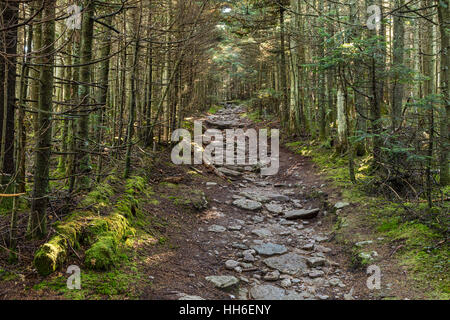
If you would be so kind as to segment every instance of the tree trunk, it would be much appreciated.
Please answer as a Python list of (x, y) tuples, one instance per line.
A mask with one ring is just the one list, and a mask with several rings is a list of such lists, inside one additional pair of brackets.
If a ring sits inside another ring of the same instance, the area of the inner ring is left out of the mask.
[(42, 54), (40, 71), (39, 100), (39, 130), (36, 134), (38, 135), (35, 153), (34, 184), (30, 218), (28, 228), (28, 235), (34, 238), (42, 238), (47, 234), (46, 225), (46, 211), (48, 203), (49, 174), (49, 170), (51, 151), (51, 128), (52, 124), (51, 120), (52, 106), (53, 78), (54, 51), (55, 33), (55, 10), (56, 0), (47, 0), (45, 6), (43, 13), (43, 20), (45, 21), (42, 28), (42, 45), (43, 49)]

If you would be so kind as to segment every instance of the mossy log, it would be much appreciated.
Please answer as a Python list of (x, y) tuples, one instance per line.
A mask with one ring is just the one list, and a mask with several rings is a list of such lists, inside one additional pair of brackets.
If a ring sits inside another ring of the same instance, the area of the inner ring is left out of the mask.
[(148, 196), (150, 192), (146, 187), (144, 178), (138, 177), (132, 177), (125, 182), (125, 194), (115, 205), (115, 210), (113, 214), (106, 216), (98, 216), (97, 210), (101, 207), (109, 207), (110, 199), (115, 192), (120, 181), (112, 176), (100, 184), (82, 200), (81, 205), (93, 207), (88, 211), (76, 212), (62, 222), (55, 225), (56, 234), (49, 241), (39, 248), (35, 255), (34, 264), (39, 274), (46, 276), (54, 272), (62, 266), (71, 248), (79, 248), (81, 244), (88, 247), (85, 261), (87, 266), (94, 269), (107, 269), (114, 264), (118, 256), (118, 247), (121, 241), (134, 234), (134, 230), (131, 226), (127, 218), (134, 218), (138, 212), (138, 195)]
[[(80, 242), (86, 245), (93, 245), (86, 253), (90, 252), (88, 261), (88, 265), (95, 267), (97, 263), (92, 263), (94, 255), (96, 261), (109, 261), (109, 265), (113, 263), (114, 257), (111, 259), (111, 253), (116, 253), (117, 245), (122, 239), (134, 233), (130, 227), (127, 219), (121, 215), (116, 213), (112, 215), (103, 217), (89, 217), (83, 216), (78, 219), (60, 225), (56, 228), (58, 233), (40, 248), (35, 255), (34, 264), (39, 274), (46, 276), (56, 271), (64, 262), (70, 248), (78, 247)], [(101, 249), (107, 245), (109, 250)], [(110, 237), (114, 241), (109, 241)]]

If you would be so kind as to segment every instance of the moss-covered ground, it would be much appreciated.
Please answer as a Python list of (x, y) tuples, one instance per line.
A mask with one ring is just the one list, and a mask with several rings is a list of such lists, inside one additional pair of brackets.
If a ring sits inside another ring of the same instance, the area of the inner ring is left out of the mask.
[(372, 179), (368, 173), (370, 156), (355, 159), (357, 184), (352, 184), (350, 180), (347, 160), (322, 144), (302, 141), (286, 143), (288, 148), (297, 153), (311, 158), (320, 172), (331, 180), (331, 184), (342, 193), (342, 200), (354, 206), (344, 214), (336, 216), (335, 232), (337, 241), (350, 247), (355, 266), (366, 265), (371, 262), (356, 256), (368, 249), (353, 246), (356, 242), (371, 239), (378, 239), (394, 247), (393, 254), (398, 265), (406, 268), (409, 279), (423, 292), (425, 298), (449, 300), (450, 296), (449, 244), (446, 235), (449, 227), (448, 202), (437, 203), (433, 209), (429, 210), (426, 202), (407, 202), (388, 199), (384, 197), (367, 191)]

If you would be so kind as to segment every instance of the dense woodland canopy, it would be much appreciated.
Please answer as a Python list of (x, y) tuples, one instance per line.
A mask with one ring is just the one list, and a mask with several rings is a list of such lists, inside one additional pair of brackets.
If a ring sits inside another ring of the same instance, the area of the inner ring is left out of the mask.
[[(261, 116), (277, 116), (283, 137), (319, 141), (324, 148), (331, 148), (347, 159), (350, 179), (358, 184), (362, 158), (368, 176), (367, 187), (399, 200), (411, 199), (428, 202), (430, 208), (448, 197), (449, 171), (449, 122), (450, 2), (446, 0), (359, 0), (337, 1), (313, 0), (238, 0), (234, 1), (192, 0), (13, 0), (0, 2), (0, 135), (1, 209), (11, 220), (11, 228), (4, 244), (13, 249), (17, 246), (16, 228), (18, 211), (29, 212), (28, 237), (41, 238), (47, 234), (47, 219), (52, 202), (58, 199), (68, 199), (91, 188), (116, 170), (126, 179), (133, 172), (132, 159), (169, 143), (172, 132), (186, 124), (184, 119), (226, 101), (244, 102)], [(78, 29), (69, 7), (75, 4), (81, 7), (81, 23)], [(376, 4), (382, 13), (379, 24), (368, 7)]]

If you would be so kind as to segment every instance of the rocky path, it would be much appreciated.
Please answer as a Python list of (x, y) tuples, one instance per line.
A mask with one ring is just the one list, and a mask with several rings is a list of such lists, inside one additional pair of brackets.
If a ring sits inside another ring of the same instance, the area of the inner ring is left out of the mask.
[[(352, 275), (347, 273), (332, 259), (333, 253), (328, 243), (331, 235), (318, 231), (322, 225), (321, 219), (327, 214), (321, 203), (307, 196), (312, 189), (320, 191), (320, 181), (315, 176), (311, 181), (311, 164), (299, 163), (289, 151), (282, 149), (280, 155), (280, 170), (277, 176), (262, 177), (258, 172), (257, 166), (249, 167), (228, 166), (218, 167), (219, 171), (234, 182), (230, 185), (226, 183), (206, 182), (205, 187), (212, 203), (202, 219), (202, 223), (189, 241), (195, 243), (205, 255), (196, 255), (195, 258), (205, 264), (204, 260), (213, 259), (217, 264), (210, 263), (206, 266), (210, 275), (203, 275), (194, 294), (178, 294), (180, 300), (195, 300), (209, 297), (205, 287), (214, 287), (225, 294), (221, 297), (242, 300), (316, 300), (339, 299), (351, 300), (361, 298), (354, 294)], [(206, 122), (208, 127), (221, 129), (236, 128), (246, 128), (253, 125), (240, 115), (246, 110), (237, 107), (229, 107), (208, 118)], [(349, 204), (343, 203), (335, 203), (336, 208), (341, 209)]]
[[(235, 182), (231, 186), (214, 182), (205, 183), (212, 194), (212, 208), (207, 212), (202, 225), (198, 227), (198, 237), (193, 239), (210, 255), (220, 260), (220, 265), (213, 268), (215, 273), (204, 278), (206, 282), (229, 294), (232, 299), (245, 300), (297, 300), (356, 299), (353, 293), (351, 276), (342, 270), (338, 264), (332, 260), (332, 250), (326, 245), (331, 235), (317, 231), (322, 223), (320, 218), (328, 214), (320, 204), (306, 197), (311, 187), (320, 190), (317, 180), (310, 182), (302, 175), (308, 175), (307, 169), (300, 163), (293, 162), (292, 153), (282, 150), (280, 157), (281, 169), (277, 176), (262, 177), (257, 171), (257, 167), (224, 166), (217, 169)], [(249, 121), (241, 117), (242, 109), (238, 107), (230, 107), (222, 110), (217, 114), (206, 119), (208, 127), (223, 129), (249, 127)], [(193, 295), (180, 294), (180, 300), (202, 299), (202, 291), (200, 287), (197, 294)], [(346, 203), (336, 203), (337, 208), (346, 207)]]

